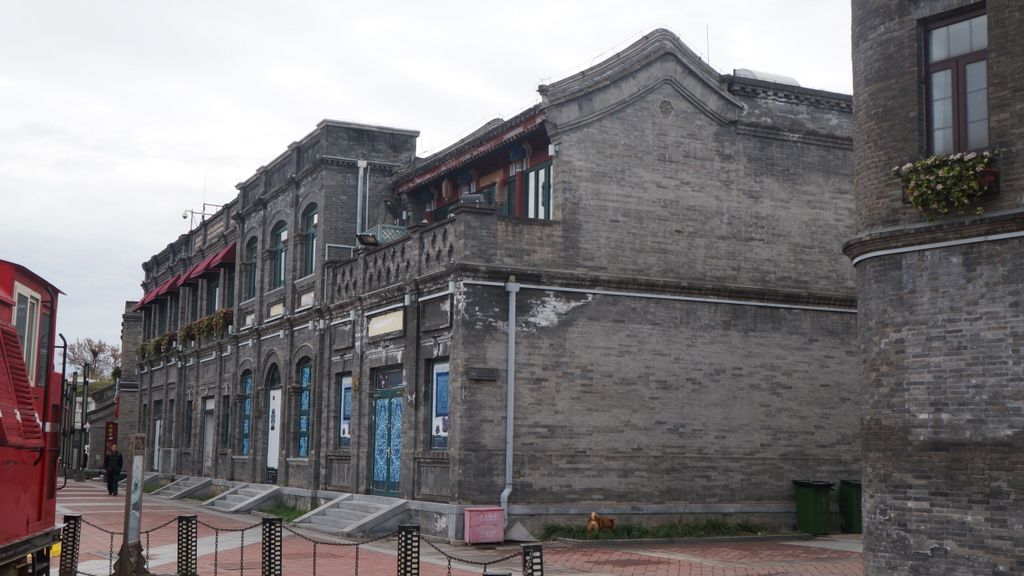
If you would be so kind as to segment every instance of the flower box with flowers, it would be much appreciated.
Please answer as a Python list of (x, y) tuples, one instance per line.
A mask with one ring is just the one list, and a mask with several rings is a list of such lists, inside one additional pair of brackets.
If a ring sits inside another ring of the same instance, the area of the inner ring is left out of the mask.
[(931, 220), (940, 215), (947, 215), (951, 213), (964, 214), (969, 210), (976, 214), (982, 213), (981, 199), (988, 193), (998, 192), (998, 172), (991, 167), (999, 152), (994, 151), (959, 153), (948, 155), (935, 155), (922, 160), (891, 168), (891, 174), (900, 179), (903, 186), (904, 201), (911, 204)]

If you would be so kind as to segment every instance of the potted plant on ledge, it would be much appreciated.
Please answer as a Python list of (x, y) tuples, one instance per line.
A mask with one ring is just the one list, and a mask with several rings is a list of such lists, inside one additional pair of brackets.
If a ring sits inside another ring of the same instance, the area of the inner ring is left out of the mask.
[(950, 155), (937, 155), (892, 168), (891, 174), (901, 180), (906, 200), (932, 221), (937, 215), (963, 214), (970, 210), (977, 214), (984, 212), (980, 202), (983, 196), (998, 189), (998, 171), (991, 167), (999, 152), (995, 150), (982, 152), (958, 153)]

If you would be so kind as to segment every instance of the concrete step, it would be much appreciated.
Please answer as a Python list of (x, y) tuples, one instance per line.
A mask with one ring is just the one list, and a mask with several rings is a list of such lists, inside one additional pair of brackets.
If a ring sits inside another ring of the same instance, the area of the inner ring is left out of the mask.
[(342, 508), (365, 515), (373, 514), (382, 510), (391, 505), (390, 503), (386, 504), (370, 501), (364, 501), (350, 500), (338, 504), (338, 508)]
[(234, 494), (242, 495), (247, 499), (262, 494), (263, 492), (262, 490), (250, 488), (244, 488), (239, 490)]
[(324, 516), (337, 522), (347, 525), (351, 524), (365, 517), (365, 515), (358, 512), (337, 507), (325, 511)]

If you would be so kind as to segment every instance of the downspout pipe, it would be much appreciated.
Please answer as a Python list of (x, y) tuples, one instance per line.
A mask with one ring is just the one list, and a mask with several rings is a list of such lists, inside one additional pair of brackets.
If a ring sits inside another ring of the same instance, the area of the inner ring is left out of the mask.
[(506, 429), (505, 452), (505, 478), (504, 487), (500, 497), (500, 503), (503, 513), (506, 529), (509, 523), (508, 505), (509, 497), (512, 492), (513, 476), (513, 443), (514, 421), (515, 377), (516, 334), (516, 312), (517, 294), (520, 288), (513, 274), (505, 285), (505, 289), (508, 295), (508, 323), (506, 383)]
[(358, 171), (357, 180), (357, 196), (356, 219), (356, 235), (363, 232), (365, 223), (363, 219), (364, 209), (364, 175), (368, 165), (367, 160), (357, 160)]

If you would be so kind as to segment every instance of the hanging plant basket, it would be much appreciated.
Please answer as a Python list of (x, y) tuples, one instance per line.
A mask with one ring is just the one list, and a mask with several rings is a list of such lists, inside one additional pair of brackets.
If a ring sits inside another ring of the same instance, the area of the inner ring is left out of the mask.
[(932, 156), (925, 159), (892, 168), (891, 174), (900, 179), (903, 186), (904, 201), (913, 205), (930, 220), (953, 213), (964, 214), (971, 212), (978, 214), (983, 212), (981, 201), (984, 196), (998, 191), (999, 172), (991, 167), (999, 153), (995, 150), (978, 153), (974, 152)]

